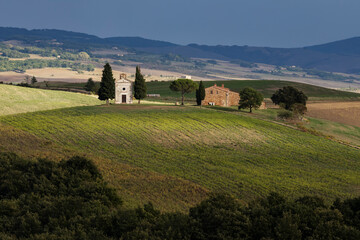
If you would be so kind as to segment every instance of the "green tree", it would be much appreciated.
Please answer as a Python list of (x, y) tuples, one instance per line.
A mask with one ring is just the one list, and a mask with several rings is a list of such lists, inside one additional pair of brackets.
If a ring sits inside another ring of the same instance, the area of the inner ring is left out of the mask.
[(169, 86), (172, 91), (181, 92), (182, 100), (182, 105), (184, 105), (184, 96), (185, 94), (193, 92), (196, 88), (197, 90), (197, 84), (190, 79), (178, 79), (172, 82), (171, 82), (170, 86)]
[(211, 239), (216, 240), (225, 239), (229, 240), (236, 239), (248, 239), (248, 235), (247, 231), (250, 225), (250, 221), (246, 215), (244, 210), (239, 201), (228, 194), (213, 194), (208, 198), (189, 210), (189, 216), (192, 221), (193, 234), (195, 240), (202, 240)]
[(31, 79), (31, 84), (34, 85), (37, 81), (36, 77), (34, 75)]
[(81, 53), (78, 53), (79, 58), (82, 60), (86, 60), (90, 59), (90, 57), (88, 53), (84, 52), (79, 52)]
[(287, 110), (292, 110), (293, 105), (298, 103), (303, 105), (306, 106), (306, 102), (308, 98), (303, 92), (291, 86), (286, 86), (281, 89), (278, 90), (272, 95), (271, 100), (272, 100), (274, 104), (279, 105), (283, 107)]
[(106, 100), (106, 104), (108, 105), (109, 103), (109, 99), (114, 99), (115, 97), (115, 80), (113, 77), (113, 75), (111, 67), (109, 63), (104, 64), (104, 68), (101, 81), (100, 83), (100, 87), (98, 93), (98, 99), (103, 101)]
[(84, 90), (91, 92), (95, 92), (95, 83), (92, 78), (89, 78), (84, 88), (86, 89)]
[(202, 81), (200, 81), (199, 87), (196, 91), (196, 97), (197, 105), (201, 105), (202, 100), (206, 99), (205, 98), (205, 88)]
[(137, 66), (136, 69), (135, 79), (134, 88), (134, 96), (137, 100), (138, 98), (138, 102), (140, 105), (140, 100), (145, 98), (146, 96), (147, 89), (144, 77), (143, 76), (141, 73), (140, 66)]
[(254, 108), (256, 109), (260, 107), (264, 98), (262, 94), (254, 89), (252, 88), (244, 88), (244, 89), (240, 91), (240, 98), (239, 105), (238, 109), (242, 109), (249, 108), (250, 113), (252, 113), (252, 109)]

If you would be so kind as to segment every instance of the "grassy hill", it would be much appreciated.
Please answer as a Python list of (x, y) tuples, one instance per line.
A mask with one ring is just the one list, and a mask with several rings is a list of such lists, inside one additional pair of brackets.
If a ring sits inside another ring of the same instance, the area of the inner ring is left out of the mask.
[[(66, 155), (71, 152), (90, 156), (94, 159), (108, 181), (118, 188), (121, 193), (135, 205), (151, 200), (162, 210), (183, 210), (204, 198), (209, 191), (228, 191), (247, 201), (274, 191), (293, 197), (308, 194), (318, 195), (331, 199), (358, 196), (360, 181), (358, 177), (360, 173), (359, 150), (316, 136), (283, 126), (250, 117), (245, 114), (236, 114), (204, 108), (168, 106), (134, 106), (100, 106), (78, 107), (0, 117), (0, 124), (10, 130), (1, 134), (9, 146), (19, 145), (23, 138), (14, 136), (10, 145), (7, 135), (25, 135), (38, 140), (33, 143), (25, 141), (30, 155), (39, 148), (46, 149), (55, 149), (60, 154)], [(36, 153), (41, 155), (41, 150)]]
[(45, 110), (78, 106), (97, 105), (101, 103), (97, 98), (89, 95), (59, 91), (54, 91), (29, 88), (0, 84), (0, 115), (4, 115), (28, 112), (40, 111)]
[[(335, 100), (360, 100), (360, 94), (335, 90), (302, 83), (283, 81), (261, 80), (230, 80), (228, 81), (204, 81), (205, 88), (213, 85), (216, 83), (219, 87), (222, 84), (234, 91), (238, 92), (242, 89), (246, 87), (251, 87), (263, 93), (264, 97), (267, 98), (271, 97), (274, 92), (278, 89), (284, 86), (292, 86), (302, 91), (312, 100), (328, 100), (330, 99)], [(147, 82), (148, 93), (159, 94), (163, 97), (168, 98), (179, 98), (180, 94), (169, 89), (170, 82)], [(187, 98), (191, 99), (195, 99), (195, 93), (191, 94), (188, 94)]]

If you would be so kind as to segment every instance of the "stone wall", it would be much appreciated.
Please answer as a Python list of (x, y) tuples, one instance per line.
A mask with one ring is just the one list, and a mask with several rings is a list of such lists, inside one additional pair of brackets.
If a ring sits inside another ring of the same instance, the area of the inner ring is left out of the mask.
[(238, 105), (240, 98), (239, 94), (231, 91), (228, 88), (213, 86), (205, 89), (205, 98), (202, 102), (202, 105), (208, 105), (225, 106), (229, 106)]

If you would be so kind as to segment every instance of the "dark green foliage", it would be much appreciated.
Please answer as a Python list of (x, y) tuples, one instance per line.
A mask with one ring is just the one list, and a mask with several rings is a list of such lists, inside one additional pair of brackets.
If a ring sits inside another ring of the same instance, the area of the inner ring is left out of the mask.
[(248, 235), (250, 224), (248, 217), (246, 216), (243, 208), (239, 202), (229, 195), (225, 194), (217, 194), (219, 195), (214, 195), (209, 198), (190, 210), (189, 216), (192, 222), (193, 227), (191, 239), (198, 240), (205, 240), (209, 239), (214, 240), (229, 239), (246, 239)]
[(170, 240), (218, 240), (247, 239), (251, 240), (264, 239), (339, 239), (356, 240), (360, 239), (360, 227), (359, 220), (360, 198), (351, 199), (343, 201), (336, 200), (332, 207), (328, 207), (321, 198), (312, 196), (305, 196), (295, 200), (289, 200), (278, 194), (272, 192), (267, 198), (260, 198), (251, 202), (246, 206), (230, 195), (226, 194), (211, 194), (209, 198), (189, 210), (189, 214), (177, 213), (161, 213), (150, 203), (135, 209), (125, 209), (121, 207), (121, 200), (113, 189), (108, 187), (104, 182), (99, 171), (91, 161), (81, 157), (74, 157), (68, 160), (57, 163), (41, 159), (34, 161), (25, 160), (13, 154), (0, 153), (0, 239), (97, 239), (108, 240), (112, 239), (135, 240), (141, 239)]
[(114, 99), (115, 97), (115, 80), (113, 77), (113, 75), (111, 67), (109, 63), (106, 63), (104, 66), (102, 77), (100, 84), (100, 87), (98, 93), (98, 99), (101, 100), (106, 100), (107, 104), (109, 104), (109, 99)]
[(249, 108), (250, 113), (252, 113), (252, 109), (254, 108), (256, 109), (260, 107), (264, 98), (262, 94), (254, 89), (252, 88), (244, 88), (244, 89), (240, 91), (240, 96), (239, 107), (237, 108), (242, 109)]
[(140, 66), (137, 66), (136, 69), (135, 79), (134, 88), (134, 95), (135, 99), (138, 99), (138, 103), (140, 103), (140, 100), (146, 98), (147, 94), (146, 96), (147, 90), (145, 80), (142, 74), (141, 73)]
[(359, 229), (360, 227), (360, 197), (357, 198), (351, 199), (349, 199), (344, 201), (340, 201), (339, 199), (336, 200), (333, 205), (333, 209), (337, 209), (338, 210), (343, 214), (345, 223), (351, 226), (355, 227)]
[(96, 89), (96, 87), (95, 83), (92, 78), (89, 78), (84, 88), (86, 89), (84, 90), (95, 93)]
[(205, 98), (205, 88), (203, 82), (204, 81), (200, 81), (199, 87), (196, 91), (196, 99), (197, 105), (201, 105), (202, 100), (206, 99)]
[(271, 99), (273, 103), (279, 105), (283, 107), (287, 110), (291, 110), (292, 106), (297, 103), (302, 104), (306, 107), (306, 102), (308, 98), (303, 92), (291, 86), (286, 86), (278, 90), (272, 95)]
[(34, 75), (31, 79), (31, 84), (34, 85), (37, 81), (36, 77)]
[(105, 218), (114, 210), (119, 208), (121, 202), (114, 189), (109, 188), (103, 181), (100, 173), (92, 162), (81, 157), (74, 157), (69, 160), (58, 163), (52, 162), (46, 160), (28, 161), (11, 154), (0, 154), (0, 232), (5, 236), (15, 236), (20, 239), (109, 239), (103, 234), (101, 219)]
[(184, 96), (185, 94), (193, 92), (197, 87), (197, 84), (190, 79), (177, 79), (179, 80), (172, 81), (169, 87), (172, 91), (180, 92), (182, 97), (182, 103), (180, 104), (184, 105)]

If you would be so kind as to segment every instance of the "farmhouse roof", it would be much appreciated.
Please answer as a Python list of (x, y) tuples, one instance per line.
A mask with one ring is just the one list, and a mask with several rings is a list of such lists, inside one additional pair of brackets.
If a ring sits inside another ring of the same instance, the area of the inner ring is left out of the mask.
[(219, 85), (218, 87), (216, 83), (212, 86), (208, 87), (208, 90), (210, 88), (214, 88), (221, 91), (231, 92), (237, 93), (233, 91), (232, 91), (228, 88), (225, 88), (223, 83), (221, 87)]

